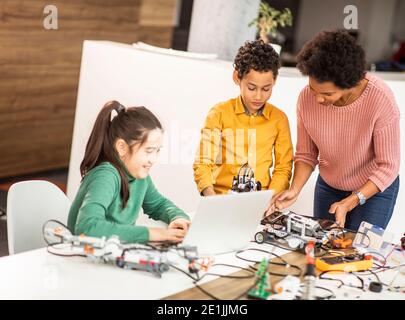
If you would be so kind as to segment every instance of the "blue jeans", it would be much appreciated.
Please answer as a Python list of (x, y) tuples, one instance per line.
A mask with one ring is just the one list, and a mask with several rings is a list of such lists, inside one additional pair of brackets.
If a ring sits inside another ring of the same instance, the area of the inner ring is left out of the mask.
[[(349, 212), (346, 217), (345, 228), (357, 231), (362, 221), (365, 221), (369, 223), (385, 229), (391, 218), (396, 201), (399, 189), (399, 175), (392, 184), (383, 192), (379, 192), (369, 199), (367, 201), (364, 205), (359, 205)], [(347, 191), (343, 191), (330, 187), (319, 175), (317, 181), (315, 188), (314, 203), (314, 217), (324, 219), (335, 220), (334, 215), (329, 213), (329, 209), (332, 204), (340, 201), (348, 196), (353, 192)]]

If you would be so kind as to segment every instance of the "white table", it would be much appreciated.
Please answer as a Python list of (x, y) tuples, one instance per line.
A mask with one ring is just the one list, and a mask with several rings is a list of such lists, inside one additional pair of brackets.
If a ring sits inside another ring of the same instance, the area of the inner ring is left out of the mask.
[[(44, 248), (0, 258), (0, 299), (159, 299), (192, 287), (192, 280), (180, 272), (171, 268), (168, 272), (164, 273), (160, 279), (147, 272), (121, 269), (113, 265), (95, 263), (83, 257), (63, 257), (52, 255)], [(236, 258), (233, 253), (215, 257), (215, 262), (224, 262), (246, 267), (247, 263)], [(236, 272), (235, 268), (215, 268), (215, 272), (229, 273)], [(185, 267), (185, 260), (179, 259), (179, 265)], [(276, 253), (283, 254), (283, 250), (279, 249)], [(206, 281), (212, 280), (214, 277), (207, 277)], [(258, 246), (256, 243), (251, 246)]]
[[(45, 248), (0, 258), (0, 299), (160, 299), (189, 288), (193, 287), (192, 280), (176, 270), (172, 269), (162, 275), (160, 279), (147, 272), (121, 269), (112, 265), (97, 264), (81, 257), (60, 257), (51, 254)], [(405, 299), (405, 294), (401, 293), (384, 292), (380, 294), (345, 288), (336, 291), (336, 283), (329, 281), (319, 281), (318, 285), (333, 289), (339, 299)], [(215, 257), (215, 263), (227, 263), (245, 267), (247, 263), (238, 259), (232, 253)], [(235, 269), (224, 267), (215, 267), (209, 271), (226, 274), (233, 273)], [(393, 276), (393, 271), (378, 274), (383, 282), (389, 283)], [(256, 252), (245, 253), (245, 257), (260, 260), (263, 254)], [(260, 245), (253, 243), (249, 246), (271, 251), (273, 247), (267, 244)], [(347, 283), (351, 282), (356, 286), (356, 279), (349, 276), (342, 275), (338, 276)], [(396, 284), (405, 286), (405, 275), (397, 278)], [(283, 255), (286, 251), (277, 248), (274, 253)], [(215, 278), (207, 277), (206, 282)], [(182, 260), (178, 261), (184, 266)]]

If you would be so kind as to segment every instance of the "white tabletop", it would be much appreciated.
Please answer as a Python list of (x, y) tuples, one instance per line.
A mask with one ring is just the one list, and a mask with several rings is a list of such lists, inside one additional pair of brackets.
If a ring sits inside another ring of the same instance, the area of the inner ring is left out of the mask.
[[(83, 257), (63, 257), (52, 255), (44, 248), (14, 255), (0, 258), (0, 299), (160, 299), (189, 288), (193, 287), (192, 279), (172, 268), (167, 272), (162, 274), (160, 279), (147, 272), (135, 270), (125, 270), (112, 265), (95, 263)], [(215, 263), (225, 262), (243, 267), (247, 267), (247, 263), (235, 257), (234, 252), (215, 257)], [(216, 267), (215, 272), (227, 274), (237, 271), (231, 268)], [(185, 260), (178, 258), (179, 266), (185, 269)], [(252, 247), (269, 248), (269, 247), (252, 243)], [(264, 255), (259, 253), (254, 258), (250, 253), (250, 258), (255, 259)], [(283, 254), (284, 250), (278, 249), (274, 253)], [(214, 277), (205, 277), (204, 282), (214, 279)]]
[[(44, 248), (14, 255), (0, 258), (0, 299), (160, 299), (193, 287), (192, 280), (177, 270), (171, 269), (158, 278), (147, 272), (134, 270), (125, 270), (112, 265), (95, 263), (83, 257), (63, 257), (52, 255)], [(338, 299), (405, 299), (405, 294), (385, 291), (379, 294), (345, 287), (336, 291), (337, 283), (321, 280), (316, 284), (332, 289)], [(233, 252), (215, 257), (215, 263), (226, 263), (245, 267), (249, 264), (237, 258)], [(277, 249), (267, 244), (252, 243), (250, 247), (268, 250), (280, 255), (286, 253), (286, 250)], [(333, 275), (344, 280), (346, 284), (360, 285), (355, 277), (348, 275)], [(245, 258), (259, 260), (266, 255), (259, 252), (250, 251), (243, 254)], [(231, 268), (213, 266), (210, 271), (223, 274), (227, 274), (237, 271)], [(379, 273), (382, 282), (389, 283), (394, 275), (394, 271)], [(396, 285), (405, 285), (405, 276), (401, 275), (396, 279)], [(185, 260), (178, 259), (178, 266), (185, 268)], [(204, 282), (215, 278), (210, 276), (205, 278)]]

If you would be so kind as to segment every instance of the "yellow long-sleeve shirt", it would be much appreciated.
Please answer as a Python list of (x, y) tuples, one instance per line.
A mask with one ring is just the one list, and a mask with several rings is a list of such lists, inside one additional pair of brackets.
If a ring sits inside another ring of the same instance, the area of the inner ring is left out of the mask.
[[(227, 193), (232, 187), (233, 177), (237, 175), (240, 168), (245, 162), (254, 170), (255, 181), (260, 181), (263, 189), (272, 189), (277, 193), (288, 188), (292, 172), (293, 150), (288, 119), (284, 112), (267, 102), (257, 115), (249, 115), (244, 106), (240, 96), (218, 104), (209, 111), (204, 127), (201, 131), (201, 139), (193, 167), (195, 181), (200, 192), (207, 187), (212, 186), (217, 194)], [(271, 177), (270, 171), (273, 166), (273, 151), (274, 153), (274, 166)]]

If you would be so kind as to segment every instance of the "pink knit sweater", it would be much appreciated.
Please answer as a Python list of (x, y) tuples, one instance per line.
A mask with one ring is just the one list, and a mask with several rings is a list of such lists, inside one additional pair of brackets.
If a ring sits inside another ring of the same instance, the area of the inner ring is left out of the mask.
[(327, 184), (339, 190), (352, 191), (358, 189), (370, 179), (382, 192), (398, 177), (400, 161), (400, 143), (399, 110), (392, 92), (382, 80), (367, 73), (366, 77), (369, 81), (366, 88), (360, 97), (352, 103), (342, 107), (320, 105), (308, 86), (301, 91), (297, 104), (297, 142), (295, 158), (295, 162), (302, 161), (314, 167), (319, 163), (320, 174)]

